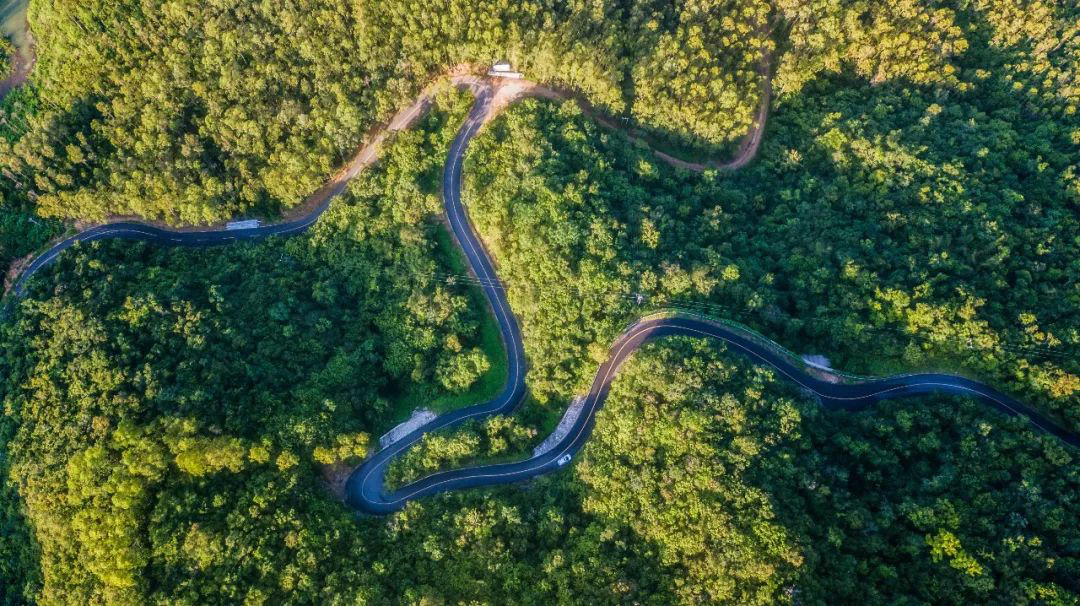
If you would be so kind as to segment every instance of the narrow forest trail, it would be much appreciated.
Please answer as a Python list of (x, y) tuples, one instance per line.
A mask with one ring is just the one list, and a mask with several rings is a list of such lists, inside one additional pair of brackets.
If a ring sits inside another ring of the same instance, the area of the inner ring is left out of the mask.
[(749, 129), (742, 139), (734, 155), (727, 161), (710, 160), (698, 161), (683, 159), (655, 148), (645, 139), (634, 134), (632, 130), (616, 123), (610, 117), (594, 107), (581, 93), (556, 88), (526, 80), (510, 80), (503, 83), (504, 92), (500, 92), (492, 112), (497, 113), (505, 106), (522, 97), (533, 96), (557, 101), (574, 100), (585, 114), (609, 130), (620, 131), (633, 141), (651, 150), (658, 159), (674, 167), (699, 173), (709, 170), (737, 170), (747, 165), (755, 158), (762, 140), (772, 100), (772, 75), (773, 53), (768, 47), (775, 24), (763, 23), (757, 28), (765, 43), (761, 49), (757, 70), (760, 81), (759, 101), (755, 117)]
[[(411, 102), (384, 123), (375, 125), (364, 138), (366, 142), (349, 161), (300, 204), (289, 209), (274, 222), (265, 224), (265, 229), (293, 224), (324, 211), (331, 199), (343, 191), (349, 182), (377, 160), (380, 147), (392, 133), (409, 129), (423, 116), (431, 105), (433, 92), (441, 82), (446, 81), (458, 88), (490, 87), (493, 91), (493, 100), (482, 119), (484, 125), (518, 100), (527, 97), (576, 102), (584, 113), (606, 128), (623, 133), (633, 141), (648, 144), (608, 118), (580, 94), (523, 79), (498, 79), (475, 75), (475, 66), (460, 63), (437, 77)], [(13, 291), (20, 297), (25, 280), (44, 266), (37, 262), (43, 258), (48, 262), (55, 258), (54, 249), (63, 249), (78, 241), (90, 241), (107, 226), (143, 227), (140, 233), (155, 230), (172, 233), (197, 234), (226, 230), (226, 221), (199, 225), (183, 225), (131, 215), (111, 215), (99, 220), (74, 222), (73, 227), (78, 233), (69, 237), (59, 237), (48, 243), (44, 252), (36, 258), (32, 255), (13, 260), (5, 272), (2, 292), (5, 296)], [(673, 166), (694, 172), (701, 172), (711, 169), (736, 169), (749, 163), (756, 155), (763, 133), (771, 96), (769, 73), (770, 54), (764, 52), (761, 59), (762, 95), (756, 119), (734, 158), (726, 163), (700, 163), (684, 160), (654, 149), (656, 157)], [(35, 54), (31, 44), (29, 51), (29, 61), (19, 62), (17, 71), (0, 85), (0, 99), (6, 91), (3, 86), (10, 83), (9, 89), (25, 83), (34, 65)], [(259, 237), (270, 233), (257, 231), (252, 234), (236, 234), (245, 237)], [(133, 231), (104, 230), (111, 235), (117, 233), (134, 235)], [(24, 21), (25, 35), (32, 40), (28, 24)]]
[(730, 160), (723, 162), (712, 160), (702, 162), (683, 159), (653, 148), (647, 140), (634, 134), (632, 130), (618, 124), (592, 104), (579, 93), (553, 87), (524, 79), (504, 80), (497, 85), (496, 98), (489, 116), (493, 117), (520, 98), (534, 97), (557, 101), (574, 101), (583, 113), (609, 130), (621, 132), (631, 140), (651, 150), (658, 159), (674, 167), (699, 173), (709, 170), (736, 170), (750, 163), (756, 155), (763, 137), (772, 97), (771, 72), (771, 53), (765, 51), (762, 55), (758, 70), (761, 80), (760, 98), (754, 121), (742, 140), (735, 154)]
[(658, 150), (653, 151), (657, 157), (673, 166), (693, 172), (702, 172), (706, 170), (737, 170), (748, 164), (756, 155), (762, 140), (767, 120), (772, 96), (771, 69), (771, 53), (765, 52), (762, 56), (759, 73), (762, 80), (759, 107), (754, 121), (749, 131), (744, 137), (736, 153), (730, 161), (722, 163), (716, 162), (699, 163), (687, 161), (673, 156)]
[(128, 237), (134, 239), (154, 239), (172, 244), (197, 245), (212, 243), (225, 243), (238, 239), (252, 239), (301, 231), (312, 224), (328, 207), (333, 198), (343, 192), (349, 182), (378, 160), (381, 147), (393, 133), (409, 129), (423, 116), (432, 105), (434, 92), (441, 81), (448, 80), (453, 87), (472, 88), (486, 86), (486, 79), (468, 74), (442, 76), (429, 86), (413, 101), (394, 114), (386, 123), (378, 125), (364, 138), (366, 142), (353, 156), (318, 189), (276, 221), (254, 229), (227, 231), (225, 222), (207, 225), (184, 225), (176, 226), (160, 220), (150, 220), (135, 216), (112, 215), (100, 221), (78, 221), (74, 226), (77, 233), (68, 237), (61, 237), (49, 243), (43, 253), (14, 260), (6, 272), (3, 295), (23, 296), (26, 281), (35, 273), (51, 263), (59, 252), (77, 243), (112, 237)]
[[(348, 183), (378, 159), (381, 147), (394, 132), (407, 130), (423, 117), (432, 104), (434, 92), (442, 82), (449, 82), (451, 86), (476, 90), (491, 89), (492, 102), (483, 106), (484, 115), (478, 117), (482, 126), (521, 98), (534, 97), (558, 101), (574, 101), (589, 116), (608, 129), (622, 132), (632, 139), (639, 141), (626, 129), (615, 124), (578, 94), (522, 79), (498, 79), (475, 75), (467, 65), (457, 65), (436, 78), (411, 102), (403, 107), (386, 122), (373, 127), (363, 139), (367, 142), (317, 190), (274, 222), (253, 230), (230, 231), (231, 237), (215, 237), (207, 234), (226, 231), (226, 222), (203, 225), (175, 225), (165, 221), (125, 215), (111, 215), (99, 221), (79, 221), (74, 223), (75, 235), (58, 238), (48, 244), (45, 251), (36, 257), (31, 256), (14, 260), (6, 270), (3, 294), (22, 295), (25, 282), (35, 273), (53, 261), (57, 253), (76, 243), (111, 237), (127, 237), (152, 240), (152, 233), (192, 235), (158, 240), (174, 244), (215, 243), (293, 233), (287, 228), (302, 225), (306, 226), (324, 212), (332, 199), (343, 191)], [(714, 165), (692, 163), (655, 151), (657, 157), (669, 164), (695, 172), (716, 168), (735, 168), (745, 165), (756, 155), (769, 105), (767, 78), (757, 120), (734, 159), (726, 164)]]
[[(509, 305), (492, 260), (473, 228), (461, 199), (462, 166), (470, 141), (497, 113), (525, 95), (566, 99), (563, 93), (526, 81), (498, 81), (470, 75), (450, 76), (452, 85), (470, 90), (477, 99), (450, 149), (443, 176), (444, 217), (472, 272), (478, 279), (497, 324), (508, 355), (508, 378), (502, 390), (493, 400), (443, 414), (372, 456), (353, 472), (346, 485), (346, 500), (360, 511), (383, 515), (403, 508), (408, 501), (445, 491), (519, 481), (563, 468), (585, 444), (621, 365), (646, 342), (676, 334), (725, 342), (729, 348), (775, 370), (782, 378), (817, 396), (827, 409), (861, 410), (880, 400), (935, 392), (972, 396), (997, 411), (1026, 418), (1034, 428), (1080, 448), (1080, 436), (1063, 429), (1037, 411), (979, 382), (948, 374), (913, 374), (843, 383), (823, 379), (783, 352), (779, 345), (713, 319), (672, 311), (645, 317), (628, 328), (612, 345), (607, 360), (599, 369), (581, 411), (568, 432), (546, 453), (516, 462), (459, 469), (430, 475), (387, 495), (382, 484), (388, 464), (430, 432), (455, 426), (468, 419), (479, 419), (512, 412), (524, 398), (527, 366), (519, 323)], [(410, 127), (431, 107), (434, 85), (400, 111), (339, 171), (304, 202), (299, 215), (275, 224), (240, 230), (194, 228), (168, 229), (139, 221), (119, 221), (89, 227), (58, 243), (33, 260), (12, 287), (13, 300), (25, 295), (27, 281), (54, 261), (65, 250), (81, 242), (115, 238), (149, 241), (165, 245), (198, 247), (229, 244), (236, 241), (297, 234), (313, 225), (347, 184), (377, 159), (380, 146), (392, 132)], [(760, 119), (734, 160), (720, 167), (737, 168), (744, 165), (755, 155), (769, 104), (765, 97), (759, 110)], [(710, 166), (687, 164), (689, 170), (705, 170)]]

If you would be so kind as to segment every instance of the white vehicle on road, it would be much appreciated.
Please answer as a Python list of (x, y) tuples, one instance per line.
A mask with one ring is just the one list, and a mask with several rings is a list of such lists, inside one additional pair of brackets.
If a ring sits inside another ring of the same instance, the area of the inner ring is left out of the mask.
[(232, 231), (233, 230), (242, 230), (258, 228), (261, 222), (258, 220), (244, 220), (240, 221), (230, 222), (226, 224), (226, 230)]
[(565, 454), (556, 461), (557, 465), (561, 467), (567, 464), (571, 459), (571, 454)]

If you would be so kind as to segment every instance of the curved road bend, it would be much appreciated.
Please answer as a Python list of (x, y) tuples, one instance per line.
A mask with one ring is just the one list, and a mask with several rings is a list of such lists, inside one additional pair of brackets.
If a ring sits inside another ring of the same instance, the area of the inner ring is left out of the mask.
[(408, 501), (438, 493), (471, 487), (515, 482), (547, 473), (565, 465), (584, 445), (590, 435), (596, 416), (622, 363), (644, 343), (657, 338), (678, 335), (715, 339), (727, 343), (729, 348), (776, 370), (781, 377), (818, 396), (823, 406), (831, 410), (861, 410), (881, 400), (935, 392), (971, 396), (1008, 415), (1026, 417), (1036, 429), (1052, 435), (1073, 446), (1080, 447), (1080, 436), (1065, 430), (1035, 410), (979, 382), (948, 374), (913, 374), (837, 385), (814, 377), (771, 348), (723, 325), (697, 318), (679, 317), (645, 319), (629, 327), (612, 346), (608, 360), (599, 369), (579, 415), (565, 437), (546, 453), (522, 461), (465, 468), (433, 474), (387, 494), (383, 483), (388, 464), (429, 432), (457, 425), (466, 420), (512, 411), (525, 394), (523, 349), (519, 327), (508, 306), (503, 288), (488, 257), (470, 225), (460, 199), (461, 164), (469, 142), (483, 122), (491, 96), (481, 92), (474, 109), (452, 144), (443, 177), (444, 208), (454, 236), (461, 246), (497, 318), (503, 340), (507, 345), (510, 370), (506, 386), (495, 400), (442, 415), (372, 456), (347, 479), (346, 500), (357, 509), (370, 514), (387, 514), (402, 509)]
[[(562, 441), (547, 453), (519, 462), (474, 467), (433, 474), (387, 495), (382, 484), (388, 463), (429, 432), (449, 427), (466, 420), (511, 412), (525, 395), (525, 361), (520, 330), (491, 261), (472, 228), (460, 198), (462, 163), (467, 146), (491, 113), (493, 90), (474, 79), (460, 79), (456, 84), (469, 87), (478, 98), (465, 123), (452, 144), (443, 179), (444, 208), (453, 234), (480, 283), (497, 322), (508, 354), (508, 379), (501, 393), (492, 401), (443, 414), (370, 458), (350, 476), (346, 488), (347, 501), (361, 511), (382, 515), (401, 509), (410, 500), (450, 490), (519, 481), (561, 468), (581, 449), (591, 433), (596, 413), (602, 405), (620, 366), (640, 346), (653, 339), (675, 335), (718, 339), (756, 362), (770, 366), (789, 381), (817, 395), (827, 409), (860, 410), (880, 400), (935, 392), (972, 396), (1005, 414), (1026, 417), (1036, 429), (1054, 436), (1071, 445), (1080, 447), (1080, 437), (1063, 429), (1033, 409), (981, 383), (953, 375), (937, 374), (904, 375), (849, 384), (829, 383), (813, 377), (770, 348), (724, 326), (698, 318), (678, 317), (645, 319), (631, 326), (612, 346), (609, 358), (599, 369), (578, 418)], [(149, 241), (166, 245), (200, 247), (302, 232), (314, 224), (335, 197), (345, 189), (347, 182), (375, 158), (375, 146), (369, 146), (341, 173), (318, 193), (311, 211), (302, 218), (285, 223), (243, 230), (172, 231), (134, 222), (118, 222), (87, 229), (55, 245), (32, 262), (11, 289), (15, 298), (24, 297), (27, 281), (57, 258), (61, 252), (80, 242), (117, 238)], [(425, 96), (401, 112), (391, 125), (390, 130), (403, 128), (428, 105)]]
[[(813, 377), (772, 348), (720, 324), (697, 318), (677, 316), (642, 320), (629, 327), (611, 347), (609, 358), (598, 370), (579, 415), (562, 441), (547, 453), (518, 462), (497, 464), (447, 471), (428, 476), (387, 495), (381, 488), (386, 464), (405, 447), (393, 446), (378, 453), (353, 474), (346, 489), (350, 504), (368, 513), (385, 514), (401, 509), (410, 500), (434, 494), (463, 488), (515, 482), (553, 471), (563, 466), (584, 446), (592, 431), (596, 413), (603, 404), (620, 367), (636, 350), (649, 341), (670, 336), (685, 336), (716, 339), (727, 344), (728, 349), (774, 369), (780, 377), (817, 396), (827, 410), (862, 410), (881, 400), (931, 393), (940, 393), (971, 396), (1008, 415), (1026, 417), (1037, 430), (1050, 434), (1075, 447), (1080, 447), (1080, 436), (1070, 433), (1031, 408), (979, 382), (949, 374), (915, 374), (843, 384), (832, 383)], [(409, 436), (414, 441), (427, 431), (426, 427)], [(461, 419), (439, 424), (441, 417), (431, 423), (444, 427)]]
[[(198, 247), (227, 244), (239, 240), (251, 240), (277, 235), (287, 235), (302, 232), (312, 225), (327, 208), (332, 197), (328, 197), (312, 214), (291, 222), (256, 228), (237, 230), (220, 230), (185, 232), (166, 230), (135, 222), (125, 222), (111, 223), (87, 229), (61, 241), (33, 260), (12, 286), (12, 294), (16, 299), (24, 296), (27, 283), (36, 273), (53, 263), (62, 252), (78, 243), (109, 239), (143, 240), (166, 245)], [(335, 195), (345, 188), (343, 183)]]
[[(198, 247), (228, 244), (240, 240), (252, 240), (300, 233), (308, 229), (329, 207), (333, 199), (345, 190), (349, 182), (377, 159), (379, 147), (391, 132), (407, 129), (428, 110), (431, 104), (430, 87), (412, 103), (393, 116), (385, 129), (375, 134), (350, 162), (307, 200), (306, 207), (307, 213), (301, 217), (287, 222), (246, 229), (228, 230), (221, 228), (196, 231), (163, 229), (135, 221), (121, 221), (88, 228), (56, 244), (34, 259), (22, 272), (11, 287), (13, 299), (23, 298), (29, 280), (37, 273), (54, 262), (63, 251), (79, 243), (107, 239), (124, 239), (149, 241), (163, 245)], [(455, 86), (471, 90), (479, 97), (490, 94), (490, 86), (481, 79), (473, 76), (451, 76), (450, 81)]]

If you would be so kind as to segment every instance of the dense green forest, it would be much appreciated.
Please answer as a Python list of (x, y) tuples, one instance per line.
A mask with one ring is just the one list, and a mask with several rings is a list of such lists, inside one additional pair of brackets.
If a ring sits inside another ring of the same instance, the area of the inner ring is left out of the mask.
[(467, 202), (477, 226), (499, 260), (512, 307), (521, 317), (532, 368), (529, 385), (540, 400), (582, 392), (606, 353), (606, 347), (630, 320), (652, 307), (674, 304), (744, 322), (799, 352), (828, 354), (838, 368), (862, 373), (943, 369), (979, 375), (1048, 410), (1074, 430), (1080, 429), (1080, 233), (1076, 134), (1074, 117), (1032, 119), (1002, 81), (987, 82), (945, 105), (903, 87), (857, 88), (836, 77), (808, 86), (777, 113), (758, 162), (739, 173), (695, 175), (674, 172), (583, 116), (575, 105), (527, 101), (505, 113), (475, 143), (465, 169)]
[[(683, 338), (647, 346), (621, 371), (590, 440), (570, 472), (536, 480), (525, 490), (511, 488), (441, 497), (414, 505), (401, 515), (408, 530), (419, 529), (433, 515), (449, 528), (426, 536), (422, 553), (436, 557), (431, 574), (446, 573), (429, 595), (503, 603), (888, 603), (1076, 603), (1077, 532), (1066, 522), (1077, 515), (1080, 482), (1074, 453), (962, 398), (938, 398), (883, 404), (871, 413), (826, 413), (779, 378), (709, 344)], [(494, 579), (477, 574), (456, 587), (458, 566), (499, 566)], [(530, 588), (524, 597), (511, 594), (513, 581)], [(499, 523), (495, 532), (478, 530), (492, 517)], [(418, 574), (403, 557), (406, 574)], [(456, 549), (443, 542), (458, 536)], [(459, 439), (465, 449), (476, 440)]]
[(24, 86), (11, 92), (0, 101), (0, 268), (6, 269), (15, 260), (35, 251), (63, 229), (58, 221), (36, 217), (35, 206), (26, 194), (27, 190), (16, 176), (19, 166), (11, 152), (11, 146), (21, 139), (29, 126), (29, 117), (36, 113), (38, 105), (36, 89), (31, 86)]
[[(446, 147), (470, 101), (454, 93), (444, 99), (447, 110), (428, 118), (425, 130), (400, 134), (381, 168), (359, 180), (311, 231), (299, 238), (192, 251), (127, 242), (94, 243), (63, 256), (54, 270), (34, 281), (32, 294), (1, 327), (5, 449), (8, 479), (17, 487), (40, 548), (41, 602), (90, 603), (102, 595), (112, 603), (142, 603), (149, 580), (150, 549), (145, 532), (156, 503), (169, 507), (160, 490), (217, 490), (216, 473), (248, 471), (274, 483), (312, 482), (311, 466), (355, 462), (365, 453), (372, 431), (384, 431), (403, 411), (396, 408), (406, 385), (412, 398), (467, 391), (490, 365), (480, 345), (481, 308), (469, 304), (467, 293), (450, 292), (438, 277), (452, 270), (452, 261), (437, 254), (439, 225), (428, 220), (439, 208), (437, 189)], [(25, 564), (25, 542), (5, 543), (3, 579), (14, 586)], [(8, 493), (5, 527), (18, 528), (15, 504)]]
[(458, 65), (508, 57), (532, 78), (579, 92), (596, 105), (660, 136), (684, 143), (724, 146), (743, 136), (752, 121), (767, 71), (775, 64), (781, 91), (795, 91), (818, 73), (851, 65), (874, 83), (892, 80), (947, 84), (953, 80), (950, 57), (966, 48), (954, 9), (927, 10), (916, 2), (883, 5), (861, 2), (768, 2), (761, 0), (659, 0), (570, 3), (557, 0), (445, 0), (435, 5), (414, 0), (311, 0), (289, 3), (252, 3), (229, 0), (181, 4), (151, 0), (67, 2), (39, 0), (29, 6), (40, 58), (33, 76), (43, 101), (15, 152), (27, 190), (36, 194), (39, 212), (47, 216), (99, 219), (111, 214), (131, 214), (188, 223), (220, 221), (245, 211), (269, 213), (295, 205), (358, 145), (365, 133), (436, 74)]
[(0, 79), (6, 78), (11, 72), (14, 65), (15, 49), (11, 41), (5, 37), (0, 40)]
[[(1052, 442), (962, 399), (933, 399), (883, 405), (873, 413), (831, 415), (769, 373), (702, 343), (684, 339), (651, 346), (637, 355), (618, 378), (592, 440), (569, 472), (535, 480), (527, 486), (455, 493), (416, 503), (392, 519), (354, 518), (329, 495), (312, 467), (310, 441), (293, 462), (274, 447), (282, 432), (268, 422), (255, 433), (213, 429), (166, 412), (152, 421), (113, 428), (64, 463), (68, 482), (57, 489), (73, 519), (54, 518), (48, 541), (75, 541), (47, 562), (43, 603), (85, 603), (97, 594), (111, 603), (432, 603), (468, 601), (487, 603), (805, 603), (894, 603), (898, 598), (933, 603), (1072, 603), (1080, 564), (1075, 548), (1080, 481), (1074, 457)], [(122, 552), (127, 569), (101, 568), (83, 540), (91, 536)], [(49, 566), (66, 571), (76, 556), (91, 565), (76, 575), (51, 579)], [(299, 424), (317, 422), (307, 410), (278, 417)], [(174, 318), (155, 318), (150, 321), (168, 333)], [(351, 428), (364, 425), (340, 416)]]
[[(507, 57), (531, 79), (569, 90), (658, 143), (723, 156), (751, 127), (767, 76), (776, 95), (756, 162), (737, 172), (684, 173), (584, 115), (574, 102), (525, 101), (507, 110), (474, 141), (464, 169), (464, 200), (495, 261), (525, 335), (530, 396), (519, 414), (428, 436), (391, 468), (390, 486), (454, 465), (524, 456), (585, 387), (616, 334), (643, 312), (672, 305), (742, 322), (798, 352), (827, 355), (836, 368), (863, 373), (945, 370), (979, 377), (1080, 429), (1080, 6), (1036, 0), (860, 1), (788, 0), (526, 0), (308, 0), (292, 3), (33, 0), (29, 8), (39, 57), (31, 82), (0, 101), (0, 259), (6, 266), (62, 232), (61, 220), (128, 214), (180, 223), (216, 222), (244, 214), (276, 215), (314, 191), (394, 109), (447, 69)], [(340, 482), (385, 431), (421, 404), (442, 410), (479, 401), (499, 388), (505, 369), (497, 334), (440, 221), (439, 186), (446, 150), (468, 107), (468, 97), (447, 92), (420, 128), (395, 135), (380, 163), (356, 180), (309, 233), (293, 238), (191, 251), (115, 241), (78, 247), (36, 279), (0, 331), (0, 604), (263, 604), (1080, 603), (1080, 472), (1076, 452), (963, 398), (932, 397), (887, 403), (863, 413), (824, 413), (808, 395), (721, 348), (685, 338), (645, 347), (622, 370), (586, 448), (565, 471), (522, 484), (425, 498), (390, 518), (356, 518), (339, 500)]]

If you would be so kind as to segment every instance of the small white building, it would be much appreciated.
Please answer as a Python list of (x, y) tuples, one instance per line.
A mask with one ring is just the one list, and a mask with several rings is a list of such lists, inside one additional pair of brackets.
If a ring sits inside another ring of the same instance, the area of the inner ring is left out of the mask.
[(488, 76), (495, 77), (515, 79), (519, 79), (523, 78), (523, 74), (519, 72), (514, 71), (509, 61), (507, 60), (499, 60), (493, 64), (492, 68), (488, 71)]

